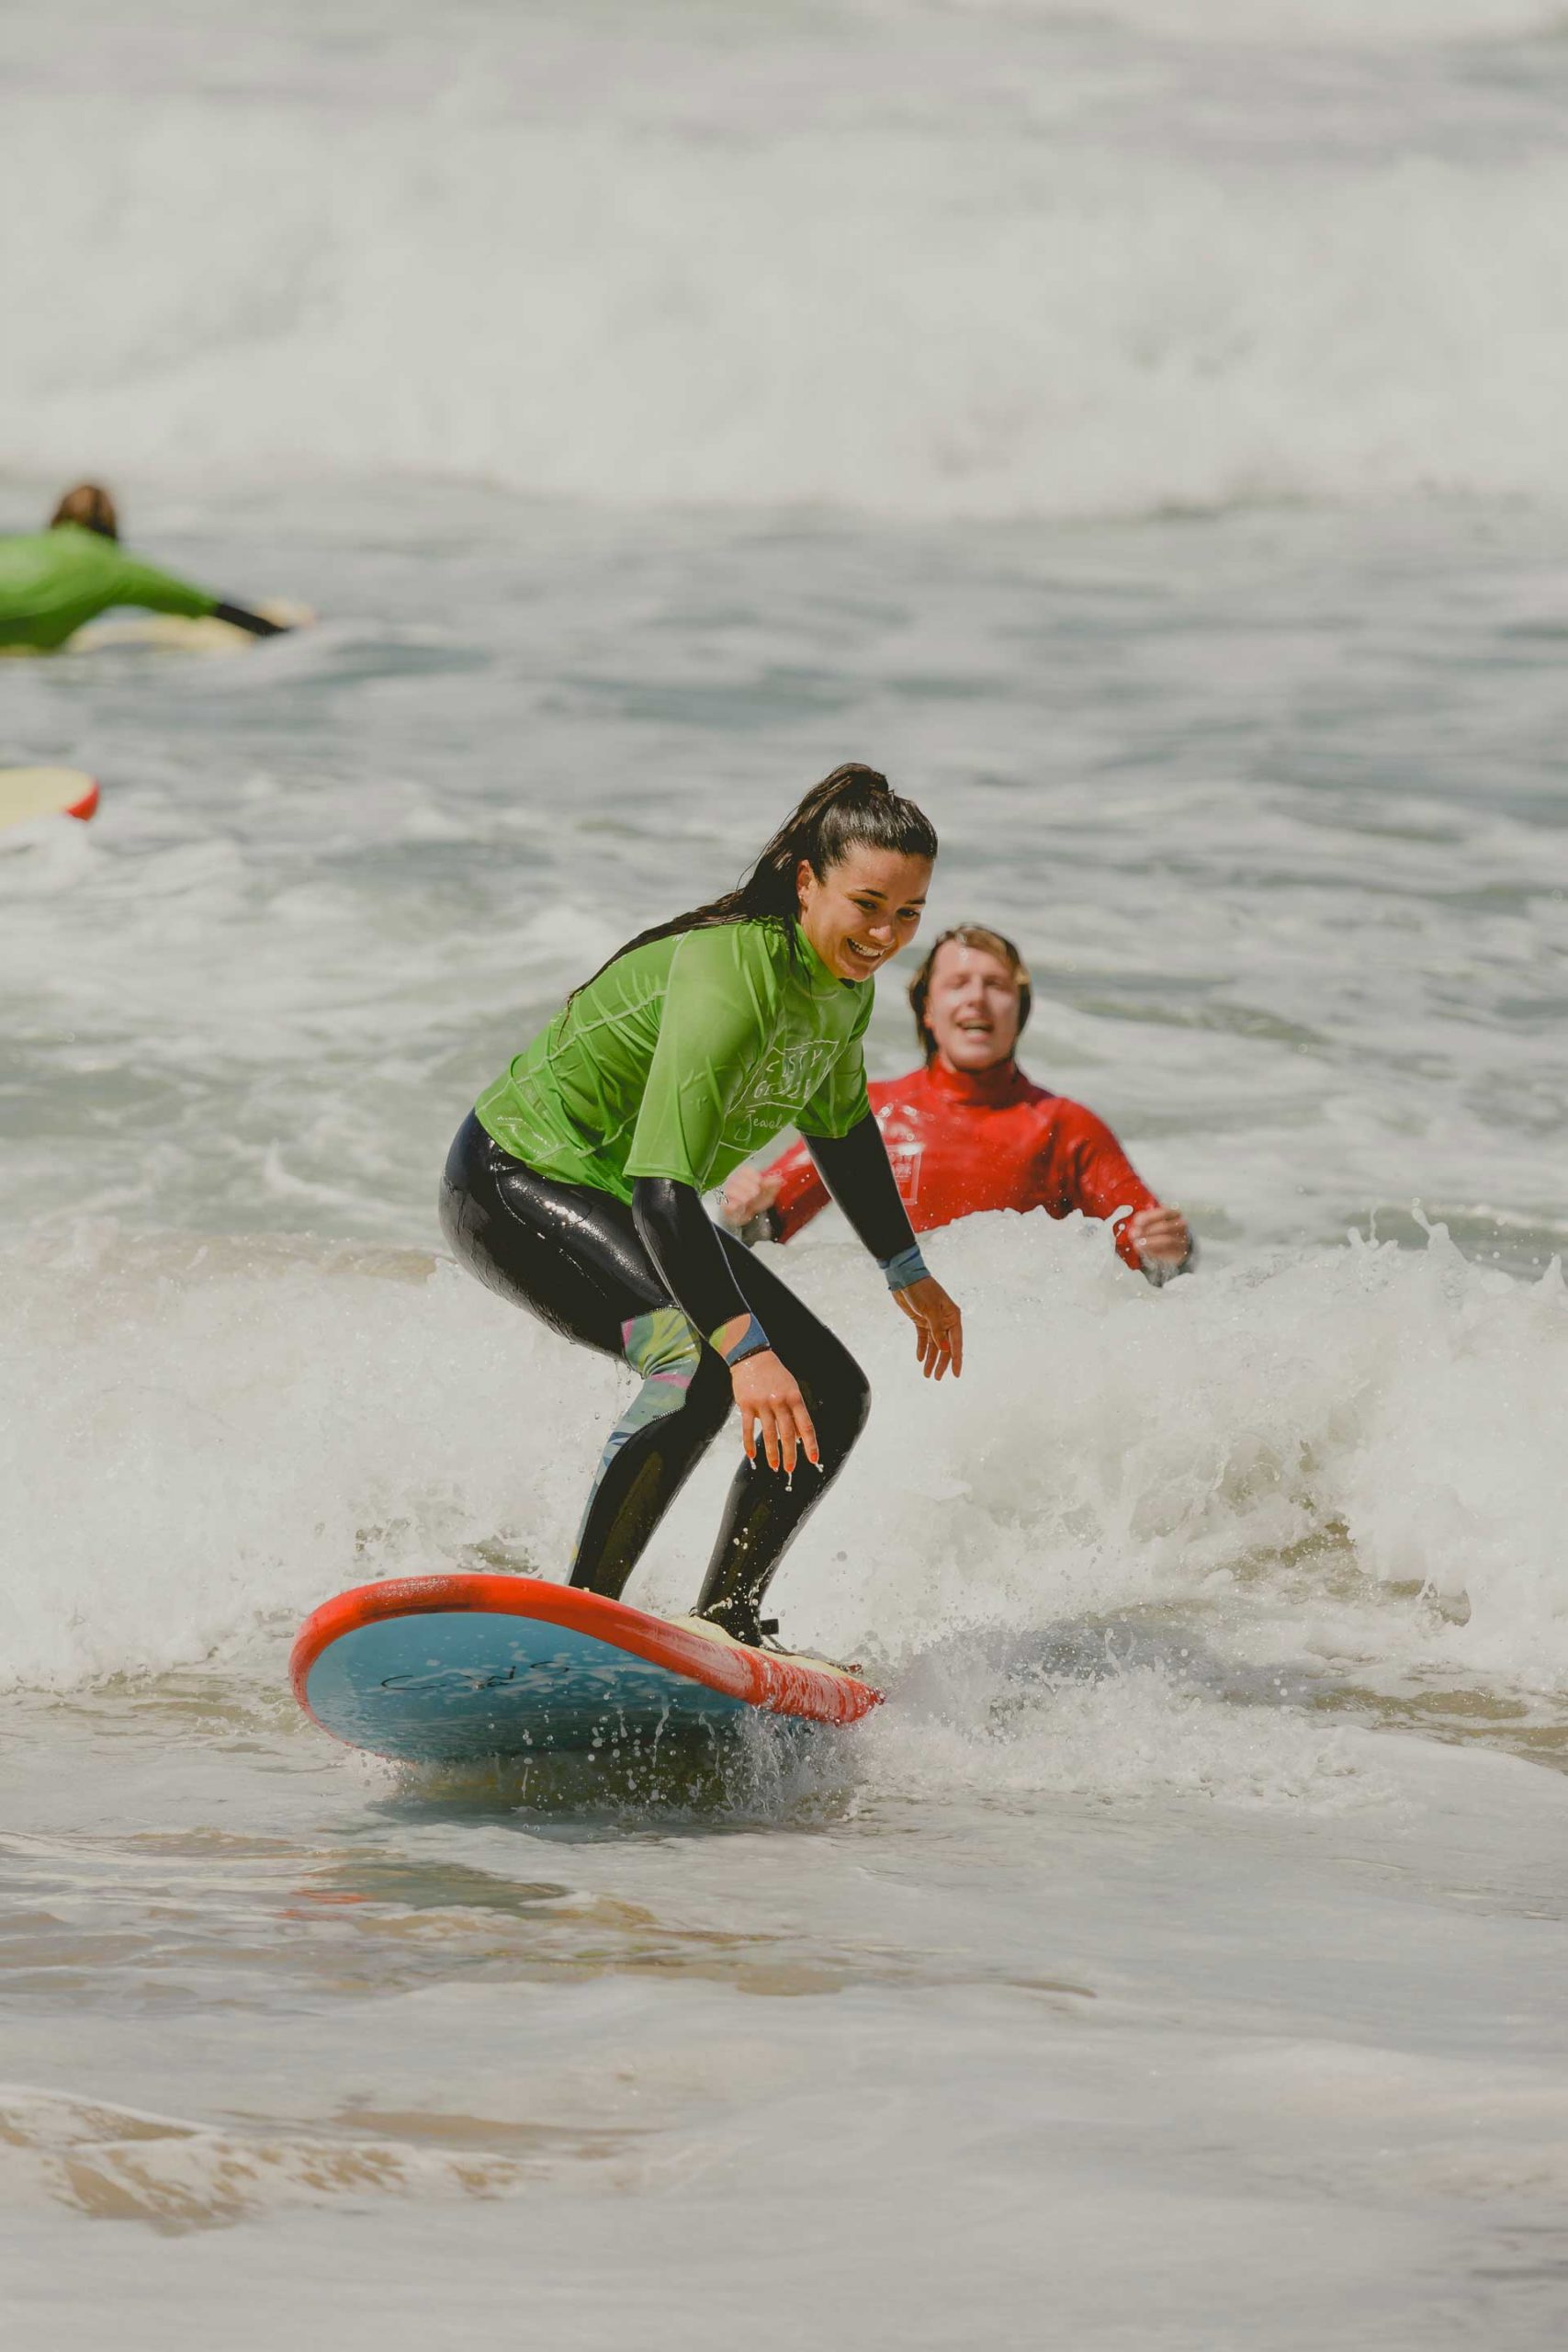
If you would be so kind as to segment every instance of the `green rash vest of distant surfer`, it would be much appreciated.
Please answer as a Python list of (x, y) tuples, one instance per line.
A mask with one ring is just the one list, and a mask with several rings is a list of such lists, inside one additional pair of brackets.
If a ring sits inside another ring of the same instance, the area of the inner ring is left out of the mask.
[(231, 620), (255, 634), (275, 634), (274, 624), (224, 603), (217, 595), (127, 555), (113, 538), (67, 521), (39, 533), (0, 537), (0, 649), (51, 652), (62, 647), (80, 627), (113, 606), (128, 605), (193, 618), (214, 616)]

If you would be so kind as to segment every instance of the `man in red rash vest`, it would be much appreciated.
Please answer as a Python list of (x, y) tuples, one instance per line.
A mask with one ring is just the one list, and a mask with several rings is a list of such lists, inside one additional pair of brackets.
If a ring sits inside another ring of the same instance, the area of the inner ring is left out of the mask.
[[(1157, 1285), (1191, 1266), (1196, 1248), (1180, 1212), (1162, 1205), (1134, 1171), (1111, 1130), (1089, 1109), (1033, 1084), (1016, 1065), (1012, 1050), (1032, 1010), (1029, 974), (1010, 940), (978, 925), (945, 933), (930, 953), (908, 989), (926, 1065), (900, 1079), (872, 1082), (868, 1092), (906, 1207), (918, 1233), (982, 1211), (1043, 1209), (1058, 1219), (1075, 1212), (1111, 1221), (1116, 1249), (1124, 1261)], [(797, 1144), (766, 1168), (737, 1170), (724, 1191), (725, 1220), (748, 1239), (788, 1240), (829, 1204), (830, 1196), (805, 1144)]]

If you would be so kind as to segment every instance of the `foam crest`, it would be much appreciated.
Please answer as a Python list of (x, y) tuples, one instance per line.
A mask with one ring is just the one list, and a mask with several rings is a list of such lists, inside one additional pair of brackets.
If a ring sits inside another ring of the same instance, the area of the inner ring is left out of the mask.
[(11, 1263), (0, 1451), (6, 1486), (28, 1496), (14, 1556), (27, 1562), (0, 1603), (0, 1669), (8, 1680), (53, 1686), (196, 1659), (283, 1611), (298, 1614), (335, 1590), (375, 1575), (425, 1568), (479, 1539), (525, 1540), (557, 1567), (581, 1508), (582, 1437), (614, 1377), (582, 1354), (561, 1352), (544, 1381), (531, 1376), (541, 1351), (472, 1283), (420, 1254), (218, 1241), (123, 1244), (108, 1229), (80, 1229), (66, 1256)]
[[(1252, 1261), (1155, 1295), (1110, 1260), (1101, 1229), (1037, 1218), (980, 1218), (935, 1238), (934, 1257), (970, 1317), (970, 1368), (960, 1385), (919, 1382), (904, 1327), (852, 1250), (829, 1241), (793, 1247), (788, 1273), (849, 1338), (871, 1370), (877, 1399), (869, 1432), (840, 1487), (802, 1536), (775, 1589), (793, 1635), (895, 1671), (965, 1629), (1031, 1637), (1133, 1610), (1200, 1605), (1223, 1646), (1243, 1602), (1276, 1590), (1345, 1611), (1348, 1588), (1383, 1601), (1359, 1611), (1359, 1638), (1401, 1667), (1438, 1661), (1526, 1684), (1558, 1675), (1568, 1654), (1568, 1573), (1557, 1512), (1554, 1416), (1568, 1355), (1568, 1302), (1557, 1272), (1534, 1287), (1468, 1265), (1438, 1232), (1424, 1255), (1362, 1244), (1289, 1261)], [(7, 1257), (0, 1317), (0, 1477), (17, 1502), (0, 1627), (0, 1668), (8, 1682), (57, 1687), (228, 1652), (355, 1581), (495, 1557), (550, 1576), (562, 1574), (595, 1455), (623, 1395), (616, 1370), (509, 1311), (452, 1266), (418, 1253), (308, 1243), (135, 1241), (90, 1227)], [(672, 1514), (628, 1597), (657, 1608), (688, 1607), (734, 1456), (721, 1441)], [(1303, 1645), (1303, 1611), (1292, 1605), (1282, 1653)]]
[[(1351, 499), (1415, 491), (1568, 494), (1558, 390), (1568, 311), (1557, 224), (1568, 208), (1568, 167), (1529, 119), (1497, 115), (1502, 87), (1432, 68), (1395, 122), (1353, 62), (1342, 89), (1314, 47), (1295, 82), (1204, 95), (1179, 59), (1179, 40), (1372, 43), (1525, 35), (1540, 12), (1474, 0), (1388, 13), (1363, 7), (1170, 10), (1149, 3), (1095, 27), (1066, 11), (851, 11), (713, 40), (711, 21), (674, 12), (663, 38), (531, 27), (524, 47), (486, 11), (468, 11), (446, 52), (391, 42), (395, 65), (343, 87), (340, 62), (301, 25), (286, 74), (258, 52), (258, 88), (242, 108), (169, 56), (140, 55), (136, 102), (24, 82), (0, 107), (0, 204), (34, 226), (8, 247), (0, 283), (7, 313), (35, 322), (0, 383), (0, 432), (14, 467), (270, 476), (279, 469), (457, 475), (613, 501), (828, 501), (908, 514), (1122, 514), (1265, 498)], [(1257, 116), (1280, 127), (1258, 170)]]
[[(932, 1261), (970, 1317), (969, 1365), (959, 1386), (917, 1382), (902, 1333), (872, 1309), (852, 1252), (826, 1244), (785, 1252), (791, 1277), (830, 1316), (858, 1294), (852, 1333), (872, 1373), (877, 1402), (852, 1476), (790, 1563), (791, 1600), (838, 1653), (867, 1643), (896, 1662), (957, 1624), (1027, 1629), (1108, 1611), (1205, 1600), (1223, 1622), (1229, 1606), (1315, 1555), (1320, 1600), (1327, 1605), (1343, 1580), (1389, 1600), (1359, 1630), (1384, 1655), (1552, 1680), (1568, 1654), (1568, 1565), (1552, 1502), (1559, 1405), (1568, 1357), (1568, 1302), (1557, 1267), (1533, 1287), (1464, 1261), (1438, 1227), (1423, 1254), (1359, 1242), (1295, 1258), (1255, 1259), (1156, 1294), (1126, 1280), (1094, 1226), (1000, 1216), (973, 1219), (935, 1238)], [(682, 1507), (694, 1535), (697, 1502)]]
[(1260, 1704), (1236, 1705), (1178, 1685), (1169, 1672), (1149, 1665), (1094, 1675), (1012, 1668), (991, 1648), (960, 1647), (922, 1660), (897, 1684), (897, 1704), (873, 1718), (861, 1736), (864, 1770), (871, 1788), (897, 1795), (943, 1797), (961, 1790), (1003, 1799), (1043, 1793), (1109, 1800), (1210, 1799), (1234, 1806), (1332, 1814), (1390, 1799), (1391, 1784), (1368, 1758), (1366, 1736)]

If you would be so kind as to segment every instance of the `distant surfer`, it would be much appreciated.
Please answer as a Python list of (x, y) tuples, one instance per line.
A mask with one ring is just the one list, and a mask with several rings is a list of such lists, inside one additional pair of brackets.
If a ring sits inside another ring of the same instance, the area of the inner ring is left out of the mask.
[[(1057, 1219), (1076, 1212), (1111, 1222), (1118, 1254), (1156, 1285), (1190, 1268), (1196, 1249), (1181, 1213), (1160, 1204), (1135, 1171), (1111, 1129), (1085, 1106), (1035, 1085), (1019, 1068), (1013, 1054), (1032, 1006), (1029, 974), (1018, 949), (1005, 935), (983, 926), (965, 925), (944, 933), (934, 944), (908, 989), (924, 1065), (901, 1078), (873, 1082), (868, 1093), (913, 1227), (923, 1232), (981, 1211), (1043, 1209)], [(787, 1240), (829, 1204), (829, 1193), (807, 1148), (797, 1144), (765, 1169), (741, 1169), (729, 1178), (723, 1198), (726, 1218), (747, 1239)]]
[(281, 634), (287, 626), (136, 560), (119, 548), (118, 514), (111, 495), (97, 484), (82, 483), (62, 497), (47, 531), (0, 537), (0, 650), (54, 651), (85, 623), (113, 606), (129, 605), (194, 618), (214, 617), (258, 638)]
[(798, 1126), (827, 1184), (915, 1329), (917, 1358), (927, 1378), (962, 1371), (961, 1311), (924, 1265), (867, 1096), (863, 1051), (875, 972), (914, 935), (939, 845), (930, 820), (874, 770), (852, 763), (809, 791), (736, 890), (635, 937), (586, 983), (479, 1100), (456, 1137), (442, 1182), (441, 1220), (453, 1251), (479, 1278), (569, 1338), (630, 1364), (643, 1384), (606, 1443), (578, 1539), (570, 1582), (618, 1599), (655, 1528), (735, 1405), (746, 1456), (732, 1484), (693, 1622), (753, 1645), (775, 1629), (759, 1615), (764, 1593), (788, 1543), (849, 1455), (868, 1411), (867, 1379), (840, 1340), (770, 1271), (707, 1216), (700, 1195), (787, 1125)]

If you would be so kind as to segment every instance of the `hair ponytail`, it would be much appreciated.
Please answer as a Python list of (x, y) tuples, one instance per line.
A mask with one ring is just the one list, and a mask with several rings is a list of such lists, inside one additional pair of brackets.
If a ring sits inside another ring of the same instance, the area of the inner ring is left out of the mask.
[(798, 912), (797, 868), (804, 859), (820, 878), (854, 844), (934, 859), (939, 847), (936, 831), (917, 805), (895, 793), (885, 775), (863, 763), (847, 762), (808, 791), (736, 888), (716, 899), (635, 935), (600, 967), (600, 971), (632, 951), (679, 933), (747, 921), (769, 922), (781, 928), (795, 953), (794, 925)]

